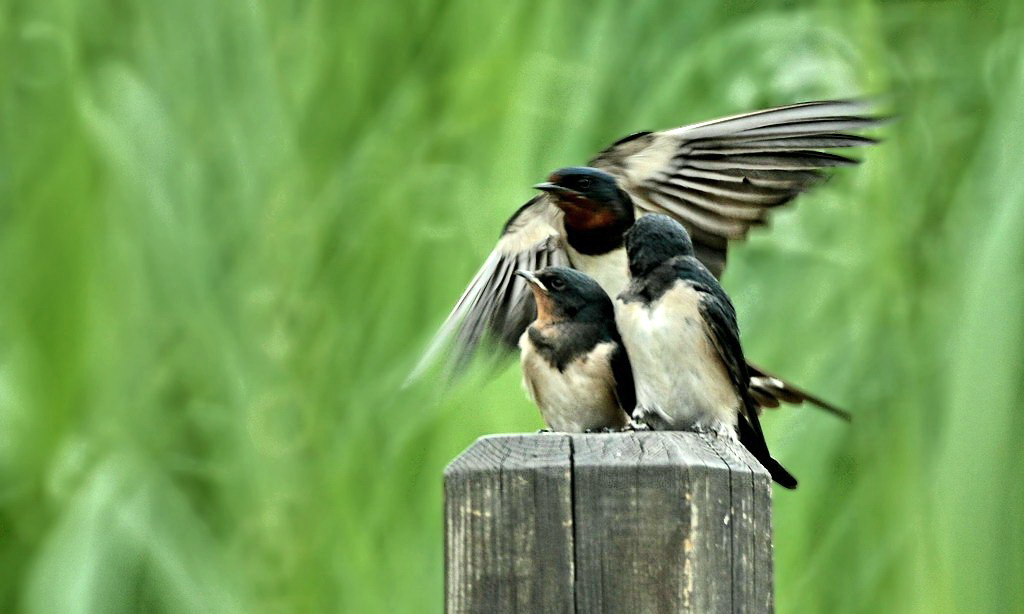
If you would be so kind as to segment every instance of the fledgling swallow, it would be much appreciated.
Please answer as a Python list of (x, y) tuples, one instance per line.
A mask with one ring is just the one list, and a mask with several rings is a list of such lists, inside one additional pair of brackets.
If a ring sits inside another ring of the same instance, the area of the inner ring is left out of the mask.
[[(487, 339), (509, 355), (536, 313), (533, 298), (524, 281), (514, 276), (515, 270), (539, 270), (552, 265), (574, 267), (594, 276), (610, 296), (616, 296), (626, 285), (622, 235), (642, 212), (662, 212), (682, 223), (692, 235), (696, 257), (718, 276), (725, 266), (729, 241), (743, 239), (752, 227), (766, 225), (772, 210), (823, 181), (826, 168), (855, 164), (856, 160), (819, 150), (871, 145), (878, 141), (851, 133), (879, 125), (884, 119), (865, 115), (872, 105), (864, 101), (838, 100), (803, 103), (763, 110), (657, 132), (638, 132), (613, 143), (582, 167), (562, 169), (537, 188), (545, 192), (523, 205), (505, 224), (498, 244), (469, 284), (409, 378), (416, 379), (437, 357), (446, 356), (450, 374), (461, 370)], [(777, 379), (765, 373), (764, 386), (771, 389)], [(779, 381), (789, 391), (798, 389)], [(453, 343), (454, 351), (444, 352)]]
[(655, 214), (641, 217), (626, 234), (625, 243), (631, 282), (615, 301), (616, 322), (633, 367), (637, 402), (632, 418), (657, 430), (723, 430), (738, 436), (739, 440), (769, 472), (774, 480), (786, 488), (796, 488), (797, 480), (770, 455), (759, 422), (757, 409), (749, 390), (751, 378), (741, 345), (734, 307), (715, 277), (694, 255), (694, 246), (684, 227), (667, 216)]
[(597, 282), (579, 271), (562, 267), (548, 267), (536, 273), (521, 270), (516, 273), (528, 283), (536, 299), (537, 316), (519, 339), (524, 387), (537, 405), (546, 424), (552, 431), (573, 432), (617, 431), (630, 425), (629, 415), (635, 407), (634, 386), (630, 364), (616, 328), (613, 303)]

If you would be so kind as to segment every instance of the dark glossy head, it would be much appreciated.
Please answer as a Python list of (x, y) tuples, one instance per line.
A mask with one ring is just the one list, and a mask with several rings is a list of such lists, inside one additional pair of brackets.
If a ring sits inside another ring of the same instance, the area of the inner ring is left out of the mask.
[(548, 181), (534, 186), (537, 189), (551, 194), (557, 206), (565, 212), (567, 225), (578, 230), (588, 230), (623, 224), (627, 227), (634, 220), (634, 210), (632, 201), (626, 193), (620, 189), (614, 177), (608, 173), (598, 169), (589, 167), (568, 167), (557, 170), (549, 176)]
[(614, 310), (610, 298), (594, 279), (574, 269), (552, 266), (536, 272), (518, 271), (516, 274), (524, 278), (531, 287), (536, 300), (539, 322), (559, 322), (563, 321), (588, 322), (614, 321)]
[(694, 250), (692, 242), (685, 228), (679, 223), (667, 216), (659, 214), (648, 214), (639, 218), (625, 234), (625, 245), (629, 262), (630, 271), (633, 276), (643, 275), (670, 259), (679, 256), (694, 256)]

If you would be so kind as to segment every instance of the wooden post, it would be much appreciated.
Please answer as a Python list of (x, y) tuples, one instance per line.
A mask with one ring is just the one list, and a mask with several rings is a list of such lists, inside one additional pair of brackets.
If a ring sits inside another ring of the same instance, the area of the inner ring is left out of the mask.
[(478, 440), (450, 464), (445, 473), (446, 611), (499, 613), (694, 612), (772, 612), (771, 482), (767, 472), (737, 443), (724, 437), (683, 432), (578, 435), (556, 434), (489, 436)]

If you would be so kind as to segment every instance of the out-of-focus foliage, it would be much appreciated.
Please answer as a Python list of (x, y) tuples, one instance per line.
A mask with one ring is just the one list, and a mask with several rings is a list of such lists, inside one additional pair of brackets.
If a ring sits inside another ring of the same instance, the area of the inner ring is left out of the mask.
[(887, 106), (902, 115), (859, 168), (844, 171), (735, 251), (724, 283), (735, 297), (750, 357), (855, 411), (852, 426), (802, 407), (773, 413), (764, 420), (777, 456), (801, 478), (801, 490), (776, 494), (777, 597), (779, 612), (1011, 612), (1024, 608), (1024, 491), (1019, 486), (1024, 438), (1024, 20), (1013, 0), (978, 2), (443, 2), (2, 0), (0, 26), (0, 612), (439, 612), (442, 600), (441, 473), (444, 464), (480, 434), (538, 428), (513, 367), (492, 381), (480, 370), (447, 394), (433, 382), (398, 389), (417, 353), (491, 246), (502, 223), (550, 168), (583, 160), (618, 136), (775, 104), (865, 93), (891, 93)]

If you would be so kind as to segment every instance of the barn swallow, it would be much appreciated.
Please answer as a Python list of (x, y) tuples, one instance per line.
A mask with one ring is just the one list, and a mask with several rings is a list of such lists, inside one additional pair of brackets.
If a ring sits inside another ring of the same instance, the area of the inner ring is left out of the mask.
[(520, 338), (523, 383), (530, 397), (540, 409), (543, 419), (551, 430), (562, 432), (590, 432), (606, 430), (621, 430), (631, 424), (629, 416), (635, 405), (635, 394), (631, 368), (616, 327), (613, 303), (597, 282), (579, 271), (563, 267), (548, 267), (536, 273), (522, 270), (515, 272), (528, 283), (536, 300), (537, 316)]
[(615, 308), (617, 325), (632, 363), (636, 389), (636, 405), (632, 418), (657, 430), (726, 431), (737, 438), (768, 471), (776, 482), (787, 488), (796, 488), (797, 480), (770, 455), (759, 422), (757, 408), (749, 391), (750, 376), (741, 345), (734, 307), (715, 277), (695, 256), (694, 246), (684, 226), (666, 216), (652, 213), (639, 219), (626, 234), (625, 243), (631, 280), (627, 289), (616, 298)]
[[(872, 105), (855, 99), (804, 103), (762, 110), (657, 132), (639, 132), (616, 141), (582, 167), (555, 172), (548, 182), (537, 186), (543, 193), (520, 207), (505, 224), (497, 244), (442, 325), (409, 378), (414, 380), (439, 357), (446, 356), (450, 375), (459, 372), (484, 344), (510, 355), (535, 315), (534, 299), (525, 282), (513, 274), (517, 270), (539, 270), (554, 264), (581, 269), (595, 277), (612, 297), (620, 293), (626, 282), (622, 235), (642, 212), (664, 213), (685, 225), (693, 239), (696, 257), (717, 276), (724, 270), (729, 241), (744, 239), (751, 228), (766, 225), (771, 211), (825, 180), (825, 168), (855, 164), (857, 160), (820, 150), (862, 146), (877, 143), (874, 139), (851, 133), (879, 125), (885, 119), (866, 115)], [(773, 383), (766, 373), (766, 385)]]

